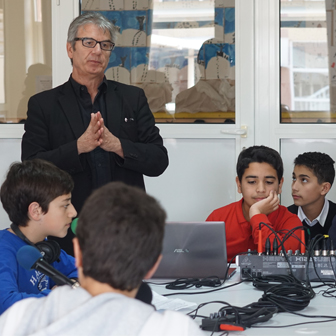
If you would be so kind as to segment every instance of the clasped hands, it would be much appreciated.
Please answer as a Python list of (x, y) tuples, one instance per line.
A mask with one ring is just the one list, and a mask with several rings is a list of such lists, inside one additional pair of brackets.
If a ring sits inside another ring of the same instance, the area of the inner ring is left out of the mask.
[(123, 151), (121, 145), (120, 140), (112, 134), (104, 124), (104, 121), (100, 112), (95, 113), (91, 113), (91, 118), (90, 123), (85, 132), (78, 138), (77, 143), (78, 154), (86, 153), (90, 152), (99, 146), (106, 151), (113, 152), (117, 154), (121, 157), (123, 157)]

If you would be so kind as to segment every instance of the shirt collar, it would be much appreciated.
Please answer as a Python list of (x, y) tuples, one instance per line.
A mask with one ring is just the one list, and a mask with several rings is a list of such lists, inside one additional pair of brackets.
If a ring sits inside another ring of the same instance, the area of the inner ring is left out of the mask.
[(323, 208), (321, 212), (316, 218), (311, 221), (307, 218), (303, 211), (301, 206), (298, 207), (298, 216), (301, 221), (305, 220), (306, 222), (309, 226), (314, 226), (318, 221), (323, 228), (328, 214), (329, 208), (329, 201), (325, 198), (324, 204)]
[[(83, 87), (87, 90), (86, 86), (80, 84), (73, 79), (72, 74), (70, 77), (70, 81), (74, 90), (76, 94), (76, 95), (80, 96), (81, 90)], [(106, 92), (108, 83), (106, 77), (104, 76), (103, 80), (99, 86), (98, 89), (99, 92), (100, 90), (103, 94), (104, 93)]]

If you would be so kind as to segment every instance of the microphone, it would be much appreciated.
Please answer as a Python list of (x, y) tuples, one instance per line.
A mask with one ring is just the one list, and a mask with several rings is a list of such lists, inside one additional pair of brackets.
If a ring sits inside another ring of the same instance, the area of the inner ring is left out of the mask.
[(74, 219), (71, 224), (71, 229), (74, 234), (75, 235), (76, 235), (76, 231), (78, 223), (78, 217)]
[(29, 245), (21, 247), (18, 251), (16, 255), (17, 260), (20, 265), (27, 270), (31, 270), (34, 269), (50, 277), (58, 286), (67, 285), (71, 286), (74, 289), (78, 287), (79, 283), (72, 280), (67, 277), (45, 261), (42, 255), (38, 249)]

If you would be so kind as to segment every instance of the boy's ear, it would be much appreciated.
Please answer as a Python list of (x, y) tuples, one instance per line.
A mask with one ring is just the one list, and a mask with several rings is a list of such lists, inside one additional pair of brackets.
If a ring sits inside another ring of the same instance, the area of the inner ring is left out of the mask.
[(283, 183), (284, 181), (284, 177), (282, 177), (280, 181), (278, 190), (278, 194), (281, 194), (282, 190)]
[(36, 220), (36, 221), (40, 219), (43, 214), (41, 207), (38, 202), (32, 202), (28, 207), (28, 217), (32, 220)]
[(241, 186), (241, 184), (239, 180), (238, 176), (236, 176), (236, 181), (238, 193), (242, 193)]
[(321, 186), (322, 186), (321, 193), (321, 195), (325, 196), (330, 190), (331, 188), (331, 184), (328, 182), (323, 182)]

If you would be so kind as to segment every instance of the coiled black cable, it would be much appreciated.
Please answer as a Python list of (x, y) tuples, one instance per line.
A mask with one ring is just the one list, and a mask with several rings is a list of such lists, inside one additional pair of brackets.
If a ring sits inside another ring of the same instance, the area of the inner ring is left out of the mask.
[(203, 286), (210, 287), (218, 287), (222, 285), (222, 283), (218, 276), (212, 276), (204, 278), (200, 279), (196, 278), (180, 278), (166, 285), (167, 290), (168, 289), (175, 290), (180, 290), (190, 288), (194, 286), (197, 288), (199, 288)]
[(288, 275), (274, 275), (270, 276), (264, 276), (253, 280), (253, 286), (259, 289), (264, 291), (264, 293), (259, 301), (260, 302), (269, 302), (273, 304), (278, 308), (280, 312), (289, 311), (289, 312), (298, 311), (302, 310), (308, 306), (310, 302), (314, 297), (315, 293), (311, 287), (304, 286), (299, 280), (292, 276)]

